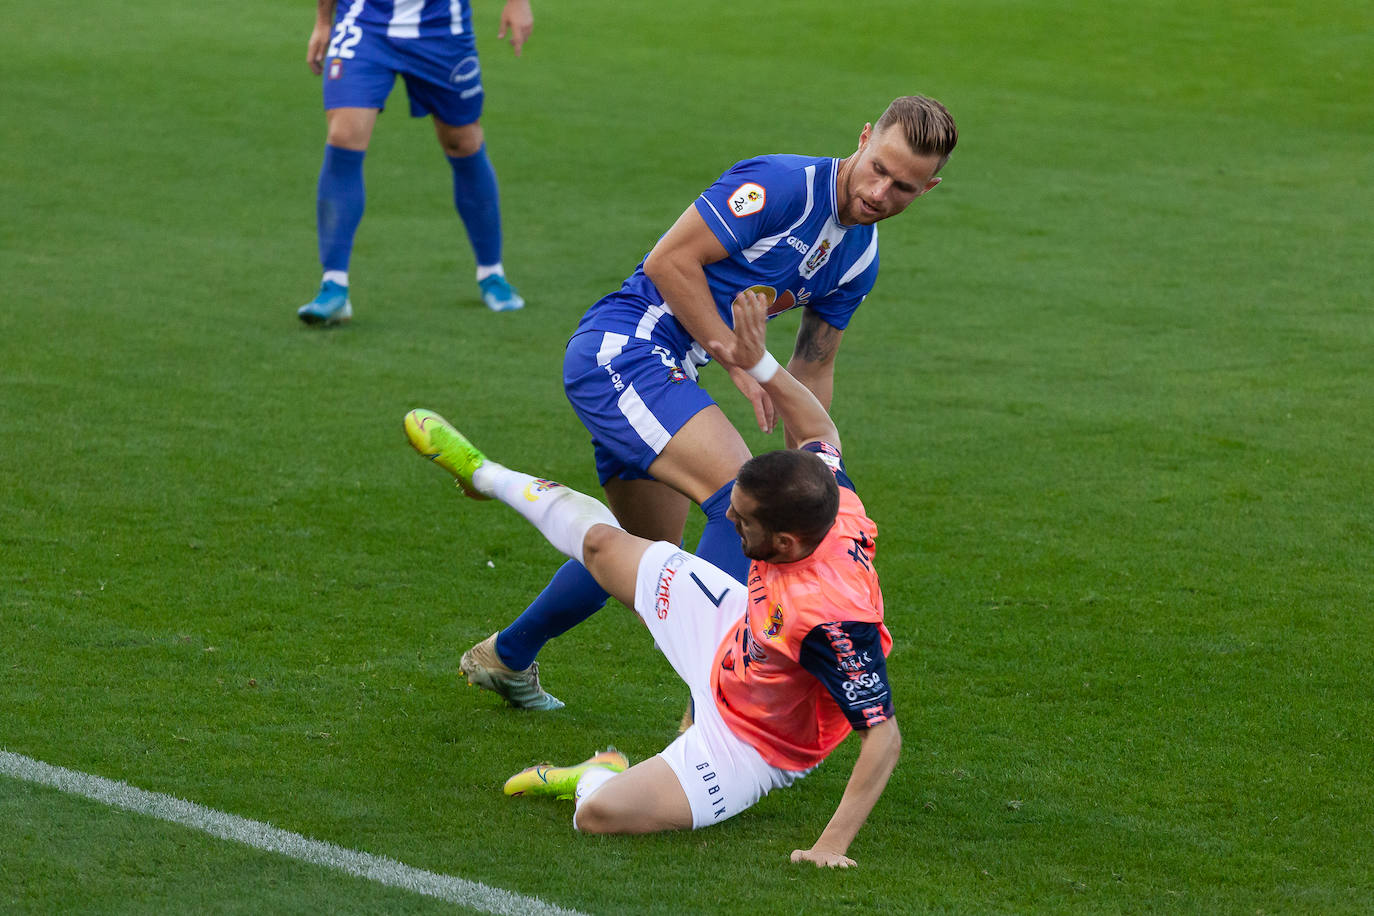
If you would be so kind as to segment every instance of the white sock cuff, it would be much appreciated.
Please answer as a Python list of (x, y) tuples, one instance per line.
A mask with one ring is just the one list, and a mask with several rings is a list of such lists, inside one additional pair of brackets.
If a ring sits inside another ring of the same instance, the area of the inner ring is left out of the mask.
[(618, 521), (606, 506), (592, 497), (556, 484), (558, 491), (551, 494), (551, 498), (557, 501), (556, 505), (550, 507), (559, 518), (549, 519), (552, 524), (540, 528), (552, 545), (566, 555), (584, 564), (583, 547), (587, 532), (595, 525), (602, 524), (620, 528)]
[(481, 492), (499, 500), (517, 511), (539, 530), (556, 549), (579, 562), (583, 562), (583, 542), (587, 533), (593, 525), (602, 524), (620, 527), (614, 516), (604, 504), (589, 496), (552, 481), (536, 478), (488, 460), (473, 474), (473, 484)]
[(488, 497), (499, 498), (498, 489), (509, 469), (502, 465), (487, 458), (473, 473), (472, 480), (474, 488)]
[(574, 812), (573, 821), (574, 829), (579, 829), (577, 823), (577, 811), (585, 800), (593, 794), (603, 785), (617, 774), (616, 772), (604, 767), (595, 767), (588, 770), (580, 777), (575, 790), (575, 803), (577, 807)]

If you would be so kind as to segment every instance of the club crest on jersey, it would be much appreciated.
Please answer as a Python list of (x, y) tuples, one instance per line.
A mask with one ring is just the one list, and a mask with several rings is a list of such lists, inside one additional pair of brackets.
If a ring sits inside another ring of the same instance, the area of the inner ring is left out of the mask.
[(526, 500), (532, 502), (537, 501), (540, 495), (554, 489), (560, 488), (564, 485), (556, 482), (544, 479), (536, 479), (528, 483), (523, 493)]
[(330, 61), (328, 71), (328, 78), (332, 80), (340, 79), (342, 72), (342, 59), (335, 58)]
[(749, 182), (740, 186), (729, 198), (729, 207), (733, 216), (738, 218), (754, 214), (762, 210), (766, 199), (766, 193), (763, 187), (755, 183)]
[(805, 262), (804, 271), (807, 276), (814, 272), (827, 261), (832, 247), (829, 239), (822, 239), (811, 251)]
[(678, 366), (669, 367), (668, 374), (668, 379), (670, 383), (679, 384), (687, 380), (687, 374)]
[(784, 622), (781, 604), (776, 604), (772, 610), (769, 619), (769, 626), (765, 629), (764, 633), (767, 638), (775, 640), (779, 638), (783, 627)]

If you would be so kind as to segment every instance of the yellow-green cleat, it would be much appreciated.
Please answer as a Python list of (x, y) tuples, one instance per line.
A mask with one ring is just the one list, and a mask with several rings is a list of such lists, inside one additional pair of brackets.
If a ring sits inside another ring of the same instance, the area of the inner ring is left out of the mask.
[(433, 410), (415, 409), (406, 414), (403, 425), (410, 444), (423, 456), (433, 461), (454, 476), (460, 489), (470, 498), (482, 500), (491, 498), (477, 491), (472, 480), (473, 473), (486, 461), (485, 456), (468, 441), (455, 427)]
[(562, 767), (543, 764), (527, 768), (509, 778), (504, 785), (504, 793), (509, 796), (552, 797), (563, 799), (575, 798), (577, 784), (583, 774), (592, 769), (603, 768), (619, 774), (629, 767), (627, 756), (612, 747), (598, 753), (579, 764)]

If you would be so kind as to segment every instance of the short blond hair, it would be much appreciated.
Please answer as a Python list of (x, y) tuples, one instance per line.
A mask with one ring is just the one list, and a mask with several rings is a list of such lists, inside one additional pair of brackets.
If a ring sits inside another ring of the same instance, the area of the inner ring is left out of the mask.
[(957, 143), (958, 133), (954, 120), (945, 106), (938, 101), (924, 96), (916, 95), (897, 98), (890, 104), (877, 121), (874, 131), (879, 132), (891, 126), (900, 127), (911, 150), (917, 154), (939, 156), (939, 163), (936, 172), (945, 165)]

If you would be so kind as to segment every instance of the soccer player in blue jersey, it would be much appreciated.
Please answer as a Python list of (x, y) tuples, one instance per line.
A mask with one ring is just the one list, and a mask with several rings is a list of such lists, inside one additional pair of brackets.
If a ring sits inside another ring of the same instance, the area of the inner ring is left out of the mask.
[[(480, 121), (484, 95), (468, 0), (344, 0), (336, 11), (336, 0), (317, 0), (316, 22), (308, 43), (307, 63), (315, 75), (322, 75), (328, 135), (317, 190), (317, 231), (323, 278), (316, 297), (298, 310), (298, 317), (308, 325), (332, 325), (350, 318), (349, 265), (355, 234), (364, 210), (363, 162), (376, 122), (398, 74), (404, 78), (412, 117), (431, 116), (440, 145), (452, 169), (455, 206), (465, 227), (476, 258), (478, 284), (483, 302), (495, 312), (522, 308), (524, 301), (505, 278), (497, 179), (487, 153)], [(517, 57), (531, 32), (533, 20), (529, 0), (505, 0), (498, 37), (508, 37)]]
[[(941, 181), (937, 176), (958, 141), (956, 127), (944, 105), (921, 95), (896, 98), (875, 124), (863, 125), (856, 150), (844, 159), (774, 154), (737, 163), (701, 194), (662, 237), (619, 290), (601, 299), (584, 315), (566, 349), (564, 391), (592, 436), (597, 468), (611, 510), (625, 529), (643, 538), (679, 543), (691, 503), (700, 504), (707, 521), (695, 553), (740, 580), (749, 566), (733, 523), (727, 517), (733, 479), (750, 454), (742, 437), (696, 380), (699, 368), (714, 357), (753, 406), (761, 429), (772, 430), (774, 408), (759, 384), (727, 358), (734, 350), (731, 304), (742, 290), (756, 290), (770, 302), (769, 315), (802, 307), (800, 328), (787, 369), (828, 409), (832, 399), (834, 361), (845, 327), (873, 286), (879, 266), (876, 222), (897, 215)], [(598, 611), (608, 596), (580, 564), (569, 560), (536, 599), (513, 623), (469, 649), (459, 663), (470, 683), (496, 691), (518, 708), (553, 709), (564, 705), (541, 688), (535, 657), (545, 643)], [(786, 429), (787, 446), (797, 444)]]

